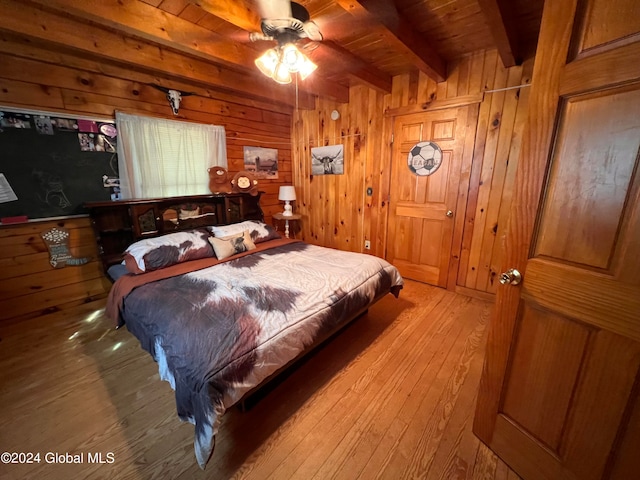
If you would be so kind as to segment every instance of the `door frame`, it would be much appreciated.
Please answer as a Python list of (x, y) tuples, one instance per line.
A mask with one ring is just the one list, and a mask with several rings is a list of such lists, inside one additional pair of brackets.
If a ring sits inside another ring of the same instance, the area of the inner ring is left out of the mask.
[[(389, 129), (389, 145), (388, 152), (389, 164), (386, 191), (387, 203), (390, 207), (390, 202), (392, 188), (391, 181), (391, 173), (393, 166), (393, 136), (396, 124), (396, 118), (401, 116), (432, 112), (467, 107), (467, 115), (464, 133), (464, 148), (462, 153), (457, 198), (454, 212), (451, 252), (448, 263), (448, 272), (446, 290), (456, 291), (463, 236), (473, 159), (479, 114), (480, 104), (484, 99), (484, 95), (469, 95), (445, 100), (398, 111), (390, 110), (385, 113), (385, 121), (388, 121)], [(387, 259), (388, 245), (390, 208), (388, 208), (385, 215), (384, 259)]]

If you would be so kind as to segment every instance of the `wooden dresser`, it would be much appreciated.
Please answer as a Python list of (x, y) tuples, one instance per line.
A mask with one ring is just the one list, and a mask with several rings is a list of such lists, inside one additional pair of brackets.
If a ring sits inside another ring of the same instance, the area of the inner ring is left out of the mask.
[(124, 252), (129, 245), (141, 239), (208, 225), (222, 225), (247, 220), (263, 220), (264, 216), (259, 204), (260, 194), (254, 196), (247, 194), (238, 193), (158, 198), (152, 199), (134, 199), (114, 201), (89, 202), (85, 204), (88, 209), (98, 246), (98, 250), (105, 273), (110, 266), (122, 261)]

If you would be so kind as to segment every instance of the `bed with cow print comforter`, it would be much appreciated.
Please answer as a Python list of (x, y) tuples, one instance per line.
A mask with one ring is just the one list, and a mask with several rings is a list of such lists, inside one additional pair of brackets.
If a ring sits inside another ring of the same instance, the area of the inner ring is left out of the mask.
[(347, 252), (282, 239), (265, 242), (257, 249), (205, 268), (198, 261), (190, 262), (197, 266), (197, 270), (152, 281), (123, 292), (115, 283), (109, 301), (129, 330), (158, 363), (161, 377), (174, 388), (179, 417), (195, 425), (195, 453), (199, 465), (204, 468), (213, 450), (215, 435), (224, 411), (283, 366), (288, 364), (330, 333), (354, 318), (387, 293), (397, 294), (404, 284), (399, 272), (385, 260), (370, 255)]

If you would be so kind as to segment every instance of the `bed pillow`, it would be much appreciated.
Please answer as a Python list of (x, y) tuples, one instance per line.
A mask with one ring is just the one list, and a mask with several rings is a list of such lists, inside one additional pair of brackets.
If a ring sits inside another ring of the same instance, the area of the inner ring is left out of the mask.
[(214, 249), (216, 257), (220, 260), (224, 259), (236, 254), (256, 249), (256, 245), (252, 240), (249, 231), (245, 230), (244, 232), (226, 237), (209, 237), (209, 241)]
[(275, 229), (275, 228), (260, 221), (254, 220), (249, 220), (233, 224), (208, 227), (215, 236), (216, 237), (224, 237), (238, 234), (247, 230), (251, 237), (252, 241), (256, 244), (270, 240), (281, 238), (280, 234)]
[(111, 279), (114, 282), (123, 276), (131, 272), (125, 267), (127, 266), (123, 263), (119, 263), (110, 266), (107, 271), (107, 274)]
[(207, 240), (211, 234), (205, 229), (198, 229), (189, 231), (177, 232), (139, 241), (129, 246), (125, 252), (125, 264), (128, 270), (132, 273), (138, 274), (163, 268), (187, 261), (214, 256), (213, 248)]

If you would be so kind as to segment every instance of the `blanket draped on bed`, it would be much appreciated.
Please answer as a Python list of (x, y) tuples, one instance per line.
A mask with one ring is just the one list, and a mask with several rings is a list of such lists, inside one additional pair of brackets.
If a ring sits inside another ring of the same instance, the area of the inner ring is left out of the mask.
[[(177, 410), (180, 418), (195, 424), (195, 453), (199, 465), (204, 468), (213, 450), (214, 438), (225, 410), (241, 399), (243, 395), (355, 315), (389, 292), (397, 295), (403, 283), (400, 273), (385, 260), (369, 255), (341, 251), (283, 239), (266, 242), (247, 254), (241, 254), (223, 262), (208, 259), (188, 262), (198, 269), (187, 273), (180, 272), (186, 264), (176, 265), (176, 272), (151, 272), (133, 277), (126, 276), (116, 282), (110, 295), (108, 312), (112, 318), (121, 320), (159, 364), (161, 378), (170, 382), (175, 391)], [(148, 277), (150, 283), (135, 277)], [(203, 267), (207, 261), (214, 265)]]

